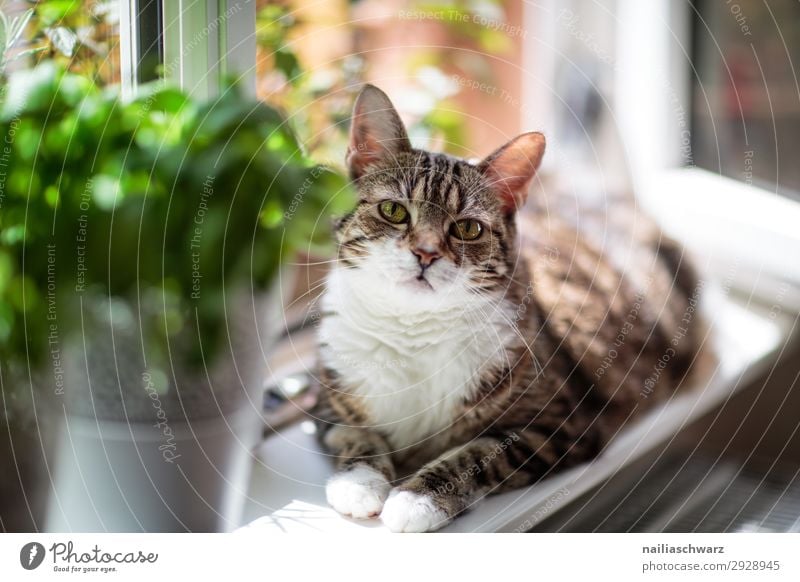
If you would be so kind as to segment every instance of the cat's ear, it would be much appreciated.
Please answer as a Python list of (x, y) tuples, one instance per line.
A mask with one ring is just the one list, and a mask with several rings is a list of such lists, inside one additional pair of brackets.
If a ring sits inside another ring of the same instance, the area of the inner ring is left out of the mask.
[(523, 206), (526, 200), (530, 183), (540, 165), (545, 149), (545, 138), (540, 132), (529, 132), (516, 137), (490, 155), (477, 166), (487, 177), (500, 198), (503, 209), (510, 215)]
[(358, 96), (354, 106), (351, 125), (350, 138), (346, 159), (351, 178), (356, 179), (362, 176), (369, 165), (392, 160), (400, 153), (412, 148), (402, 121), (387, 95), (375, 86), (366, 84)]

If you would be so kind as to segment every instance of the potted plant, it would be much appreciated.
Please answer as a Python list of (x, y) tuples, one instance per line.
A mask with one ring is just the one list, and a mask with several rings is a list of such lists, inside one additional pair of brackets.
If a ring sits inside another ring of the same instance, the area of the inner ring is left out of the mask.
[[(51, 62), (12, 76), (0, 111), (0, 373), (5, 423), (28, 428), (53, 481), (46, 528), (52, 530), (175, 531), (217, 531), (235, 527), (237, 510), (245, 494), (251, 449), (261, 431), (261, 380), (270, 346), (280, 329), (280, 265), (293, 250), (322, 242), (326, 236), (318, 217), (338, 210), (324, 208), (339, 199), (347, 183), (339, 174), (309, 161), (282, 117), (270, 107), (243, 98), (229, 86), (216, 101), (198, 104), (175, 88), (147, 87), (130, 103)], [(59, 447), (54, 455), (44, 443), (44, 427), (51, 428)], [(11, 441), (12, 463), (22, 456)]]

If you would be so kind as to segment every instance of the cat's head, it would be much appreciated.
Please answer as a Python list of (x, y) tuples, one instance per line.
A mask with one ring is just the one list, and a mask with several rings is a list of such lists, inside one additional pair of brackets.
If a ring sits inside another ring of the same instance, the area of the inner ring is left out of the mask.
[(359, 198), (357, 208), (341, 221), (337, 229), (340, 261), (364, 280), (380, 281), (384, 291), (423, 304), (434, 302), (466, 301), (473, 297), (504, 293), (514, 269), (515, 212), (524, 204), (528, 189), (543, 156), (546, 141), (541, 133), (525, 133), (507, 143), (476, 165), (448, 155), (413, 149), (401, 120), (388, 97), (376, 87), (367, 84), (356, 100), (352, 121), (347, 164)]

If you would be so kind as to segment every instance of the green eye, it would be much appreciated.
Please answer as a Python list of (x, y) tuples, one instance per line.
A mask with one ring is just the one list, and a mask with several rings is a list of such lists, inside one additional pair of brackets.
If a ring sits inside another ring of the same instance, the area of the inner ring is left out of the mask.
[(397, 202), (391, 201), (385, 201), (379, 204), (379, 211), (382, 217), (391, 223), (398, 224), (406, 222), (408, 219), (408, 212), (406, 208)]
[(480, 237), (483, 231), (483, 226), (477, 221), (470, 219), (464, 219), (452, 224), (450, 228), (450, 234), (457, 238), (470, 241), (475, 240)]

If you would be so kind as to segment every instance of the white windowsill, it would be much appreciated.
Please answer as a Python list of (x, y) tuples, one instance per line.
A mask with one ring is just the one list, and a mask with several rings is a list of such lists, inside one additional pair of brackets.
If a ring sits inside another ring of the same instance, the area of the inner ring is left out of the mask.
[(712, 273), (746, 293), (756, 293), (767, 305), (780, 301), (784, 307), (800, 311), (800, 260), (800, 203), (764, 189), (695, 167), (669, 169), (653, 173), (637, 194), (637, 200), (667, 233), (679, 240), (691, 251), (702, 273)]
[[(593, 461), (546, 479), (534, 486), (486, 498), (443, 530), (447, 532), (504, 532), (528, 529), (537, 519), (553, 512), (600, 483), (723, 402), (774, 363), (794, 330), (794, 318), (785, 313), (758, 313), (735, 302), (710, 285), (703, 306), (712, 324), (711, 335), (720, 360), (712, 375), (694, 390), (688, 390), (659, 408), (652, 411), (618, 435), (605, 452)], [(333, 469), (330, 461), (320, 449), (308, 423), (299, 423), (269, 438), (256, 451), (259, 461), (254, 467), (242, 531), (327, 532), (387, 531), (378, 520), (360, 521), (342, 518), (325, 501), (324, 484)]]

